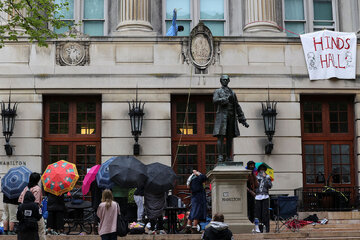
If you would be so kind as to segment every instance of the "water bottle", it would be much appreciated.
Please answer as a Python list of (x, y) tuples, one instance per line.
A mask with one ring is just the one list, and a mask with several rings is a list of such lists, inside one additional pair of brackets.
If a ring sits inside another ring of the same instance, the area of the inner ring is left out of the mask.
[(182, 202), (180, 198), (178, 198), (178, 208), (181, 208), (182, 206)]

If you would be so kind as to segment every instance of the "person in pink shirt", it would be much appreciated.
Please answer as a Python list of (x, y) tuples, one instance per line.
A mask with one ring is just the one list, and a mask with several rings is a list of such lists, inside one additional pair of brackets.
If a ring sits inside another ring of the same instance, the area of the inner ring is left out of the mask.
[[(35, 199), (34, 203), (37, 203), (39, 207), (41, 207), (42, 199), (43, 198), (42, 191), (41, 187), (38, 184), (40, 180), (40, 176), (41, 177), (39, 173), (34, 172), (30, 174), (28, 186), (24, 188), (18, 199), (18, 203), (23, 203), (26, 192), (30, 190), (30, 192), (34, 195)], [(41, 218), (38, 222), (38, 233), (40, 240), (45, 240), (45, 223), (43, 218)]]
[(113, 197), (112, 192), (108, 189), (107, 189), (103, 191), (102, 196), (102, 202), (99, 206), (97, 210), (97, 215), (100, 219), (100, 222), (98, 232), (101, 237), (102, 240), (116, 240), (117, 238), (116, 227), (117, 229), (117, 217), (119, 213), (120, 215), (120, 208), (118, 204), (114, 201), (113, 202)]

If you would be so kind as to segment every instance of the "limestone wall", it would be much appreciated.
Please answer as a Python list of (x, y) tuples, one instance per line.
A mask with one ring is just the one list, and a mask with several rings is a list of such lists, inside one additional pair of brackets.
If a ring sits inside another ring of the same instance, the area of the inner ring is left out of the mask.
[[(333, 80), (309, 81), (301, 45), (298, 39), (275, 38), (270, 40), (261, 40), (253, 38), (221, 38), (218, 60), (208, 68), (208, 74), (195, 74), (194, 68), (183, 61), (182, 48), (182, 38), (171, 39), (150, 37), (146, 38), (134, 38), (92, 39), (90, 46), (90, 66), (56, 66), (55, 55), (55, 44), (51, 42), (48, 48), (42, 48), (23, 42), (7, 44), (0, 52), (0, 100), (6, 100), (11, 88), (12, 100), (19, 102), (18, 115), (14, 135), (11, 139), (11, 144), (15, 145), (14, 156), (6, 157), (4, 148), (0, 147), (0, 161), (23, 161), (32, 170), (41, 171), (42, 141), (42, 94), (102, 94), (102, 138), (101, 142), (102, 162), (114, 155), (132, 154), (133, 139), (130, 132), (127, 101), (135, 98), (135, 88), (139, 87), (139, 98), (146, 101), (143, 133), (140, 139), (141, 151), (139, 158), (145, 163), (156, 161), (171, 165), (171, 105), (170, 100), (172, 94), (187, 94), (191, 88), (191, 95), (202, 94), (211, 95), (215, 89), (219, 87), (219, 75), (228, 73), (231, 78), (230, 87), (234, 89), (250, 125), (249, 130), (240, 126), (241, 137), (235, 139), (234, 150), (235, 161), (265, 161), (275, 169), (274, 192), (283, 192), (292, 193), (294, 188), (302, 187), (302, 170), (300, 116), (300, 94), (360, 94), (360, 82), (356, 80)], [(274, 149), (271, 155), (265, 157), (264, 148), (267, 142), (261, 116), (261, 101), (266, 101), (268, 87), (271, 100), (278, 101), (278, 117), (274, 141)], [(357, 97), (355, 103), (357, 144), (359, 133), (360, 105)], [(9, 168), (0, 164), (0, 176), (7, 172)], [(358, 53), (358, 74), (360, 65)], [(360, 152), (356, 146), (357, 157)]]

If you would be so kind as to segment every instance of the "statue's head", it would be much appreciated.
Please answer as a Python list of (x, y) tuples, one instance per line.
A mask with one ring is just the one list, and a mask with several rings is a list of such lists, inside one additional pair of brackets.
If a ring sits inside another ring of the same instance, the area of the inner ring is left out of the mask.
[(222, 75), (220, 79), (220, 81), (222, 85), (223, 86), (227, 86), (230, 81), (230, 79), (228, 75)]

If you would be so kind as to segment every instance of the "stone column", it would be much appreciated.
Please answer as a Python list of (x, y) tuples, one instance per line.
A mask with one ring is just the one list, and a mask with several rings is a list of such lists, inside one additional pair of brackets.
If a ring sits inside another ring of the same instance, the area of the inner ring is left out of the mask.
[(244, 32), (260, 32), (265, 31), (276, 32), (280, 32), (280, 30), (277, 26), (276, 19), (276, 0), (245, 0), (246, 7), (245, 8), (245, 23)]
[(119, 0), (119, 22), (116, 29), (119, 32), (126, 32), (130, 31), (141, 32), (151, 32), (153, 29), (150, 22), (150, 0)]

